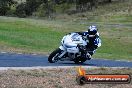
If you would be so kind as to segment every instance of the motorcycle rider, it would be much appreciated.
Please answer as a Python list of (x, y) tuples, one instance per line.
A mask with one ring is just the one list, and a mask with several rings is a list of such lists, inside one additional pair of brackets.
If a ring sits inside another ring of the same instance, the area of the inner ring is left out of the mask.
[[(87, 52), (85, 56), (88, 57), (89, 61), (91, 58), (91, 57), (95, 52), (97, 48), (101, 46), (101, 40), (99, 39), (99, 35), (98, 28), (94, 25), (92, 25), (88, 27), (88, 31), (82, 32), (75, 32), (78, 33), (80, 36), (81, 34), (83, 38), (87, 41), (86, 50)], [(78, 44), (78, 46), (79, 46), (79, 45)]]
[[(78, 63), (82, 63), (86, 61), (86, 60), (90, 60), (92, 55), (94, 54), (97, 48), (101, 46), (101, 39), (100, 41), (98, 30), (96, 26), (92, 25), (90, 26), (89, 26), (88, 30), (84, 32), (73, 32), (65, 35), (62, 40), (61, 43), (62, 45), (51, 53), (48, 58), (48, 60), (50, 63), (54, 63), (58, 61), (59, 60), (64, 61), (62, 60), (66, 60), (69, 59), (67, 60), (73, 61), (78, 64)], [(67, 59), (65, 59), (66, 57)]]

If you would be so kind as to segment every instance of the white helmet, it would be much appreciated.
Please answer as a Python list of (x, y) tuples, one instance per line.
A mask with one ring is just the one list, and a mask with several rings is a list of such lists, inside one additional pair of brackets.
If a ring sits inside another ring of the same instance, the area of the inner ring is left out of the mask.
[(92, 25), (93, 26), (89, 26), (88, 31), (89, 35), (95, 35), (96, 34), (98, 30), (96, 26)]

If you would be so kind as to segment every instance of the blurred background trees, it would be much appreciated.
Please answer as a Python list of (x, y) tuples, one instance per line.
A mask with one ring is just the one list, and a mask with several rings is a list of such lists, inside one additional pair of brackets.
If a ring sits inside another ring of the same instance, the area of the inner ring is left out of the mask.
[(9, 10), (10, 10), (11, 6), (11, 5), (15, 3), (15, 1), (11, 0), (0, 0), (0, 15), (6, 15)]
[(73, 14), (87, 11), (92, 10), (95, 8), (96, 8), (102, 3), (106, 3), (104, 4), (110, 3), (113, 1), (111, 0), (0, 0), (0, 15), (19, 16), (17, 17), (21, 17), (33, 16), (44, 17), (50, 17), (54, 16), (58, 14), (63, 14), (65, 13), (71, 15), (69, 14)]

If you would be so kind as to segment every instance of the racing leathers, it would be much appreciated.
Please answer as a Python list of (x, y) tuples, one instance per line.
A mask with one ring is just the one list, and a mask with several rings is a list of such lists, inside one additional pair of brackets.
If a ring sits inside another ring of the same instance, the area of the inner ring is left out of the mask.
[(89, 34), (89, 32), (87, 31), (85, 32), (75, 32), (77, 33), (83, 37), (87, 43), (86, 48), (86, 52), (87, 50), (86, 57), (87, 55), (89, 60), (90, 60), (92, 55), (94, 54), (97, 48), (101, 46), (101, 41), (99, 37), (99, 33), (98, 32), (94, 35)]

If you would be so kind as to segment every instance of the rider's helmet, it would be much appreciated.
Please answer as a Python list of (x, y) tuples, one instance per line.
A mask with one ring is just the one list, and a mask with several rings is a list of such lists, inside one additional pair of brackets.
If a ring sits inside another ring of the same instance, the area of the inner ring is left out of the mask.
[(96, 26), (94, 25), (90, 25), (92, 26), (89, 26), (88, 30), (88, 34), (91, 35), (95, 35), (96, 34), (98, 30)]

